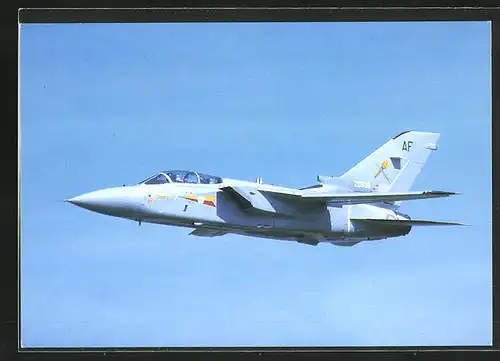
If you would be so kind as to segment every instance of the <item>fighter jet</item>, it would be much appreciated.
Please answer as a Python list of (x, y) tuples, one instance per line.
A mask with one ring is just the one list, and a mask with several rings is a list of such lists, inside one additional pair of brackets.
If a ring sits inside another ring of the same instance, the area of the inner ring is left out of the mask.
[(457, 225), (462, 223), (411, 219), (408, 215), (398, 212), (402, 201), (447, 197), (457, 193), (440, 191), (409, 191), (411, 187), (431, 153), (437, 150), (438, 133), (406, 131), (395, 136), (340, 177), (317, 176), (317, 184), (299, 189), (295, 189), (262, 183), (262, 177), (254, 182), (220, 177), (191, 171), (173, 170), (159, 172), (136, 185), (110, 188), (87, 193), (67, 200), (71, 204), (102, 214), (129, 219), (134, 221), (192, 228), (191, 235), (201, 237), (214, 237), (229, 234), (293, 241), (313, 245), (323, 242), (341, 246), (351, 246), (363, 242), (407, 235), (414, 226)]

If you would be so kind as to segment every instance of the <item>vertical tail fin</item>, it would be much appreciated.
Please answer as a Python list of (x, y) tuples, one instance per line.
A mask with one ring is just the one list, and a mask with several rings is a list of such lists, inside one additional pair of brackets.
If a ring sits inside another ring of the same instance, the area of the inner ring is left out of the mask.
[(340, 177), (350, 181), (364, 181), (371, 182), (373, 188), (383, 191), (393, 191), (403, 192), (409, 190), (417, 177), (432, 151), (437, 149), (437, 141), (440, 135), (439, 133), (433, 133), (413, 131), (408, 131), (399, 134), (387, 142), (344, 174)]

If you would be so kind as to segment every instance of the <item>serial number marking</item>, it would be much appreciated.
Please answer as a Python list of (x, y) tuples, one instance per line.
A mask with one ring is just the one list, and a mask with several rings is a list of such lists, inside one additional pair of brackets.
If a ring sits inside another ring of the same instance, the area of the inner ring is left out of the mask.
[(357, 188), (361, 188), (366, 189), (371, 188), (371, 186), (369, 182), (358, 181), (354, 181), (354, 187)]

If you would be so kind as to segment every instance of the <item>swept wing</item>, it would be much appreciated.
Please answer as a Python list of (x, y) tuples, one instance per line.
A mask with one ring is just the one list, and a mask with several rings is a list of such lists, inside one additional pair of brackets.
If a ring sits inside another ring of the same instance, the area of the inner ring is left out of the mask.
[(295, 200), (303, 200), (316, 201), (326, 203), (329, 205), (342, 205), (363, 204), (412, 200), (423, 199), (446, 197), (457, 194), (453, 192), (435, 191), (391, 192), (380, 193), (378, 192), (368, 193), (358, 193), (354, 192), (348, 193), (321, 193), (317, 192), (301, 193), (283, 192), (279, 190), (266, 190), (268, 189), (259, 191), (266, 193), (285, 196)]
[(301, 195), (302, 199), (314, 200), (326, 202), (330, 205), (342, 205), (363, 204), (385, 202), (391, 202), (435, 198), (446, 197), (457, 194), (453, 192), (433, 191), (418, 191), (416, 192), (398, 192), (390, 193), (392, 192), (382, 193), (356, 193), (318, 194), (307, 194)]

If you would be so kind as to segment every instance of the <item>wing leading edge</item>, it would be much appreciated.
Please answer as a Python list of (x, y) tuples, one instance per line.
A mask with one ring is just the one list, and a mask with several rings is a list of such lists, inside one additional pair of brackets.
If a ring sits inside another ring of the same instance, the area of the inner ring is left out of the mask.
[(278, 191), (261, 190), (262, 192), (271, 193), (278, 195), (280, 194), (299, 200), (297, 199), (323, 202), (329, 205), (341, 205), (364, 204), (386, 202), (391, 202), (411, 200), (424, 199), (447, 197), (451, 195), (455, 195), (458, 194), (454, 192), (434, 191), (407, 192), (381, 193), (376, 192), (370, 193), (358, 193), (354, 192), (350, 193), (319, 193), (315, 192), (300, 194), (282, 193)]

